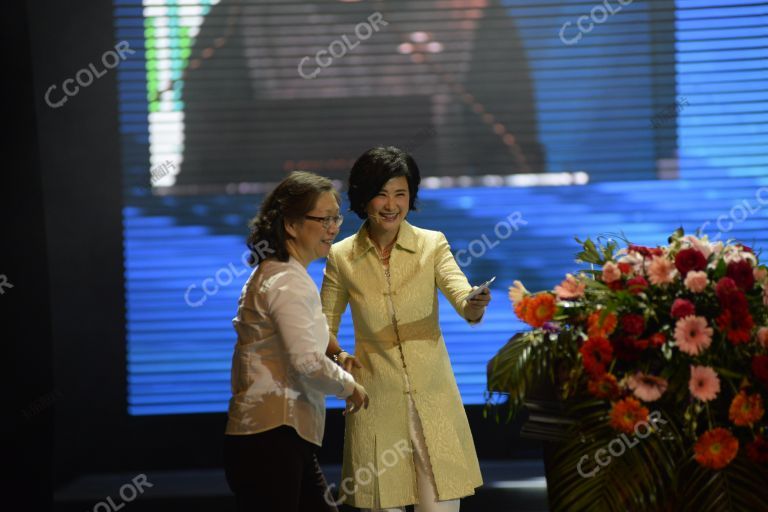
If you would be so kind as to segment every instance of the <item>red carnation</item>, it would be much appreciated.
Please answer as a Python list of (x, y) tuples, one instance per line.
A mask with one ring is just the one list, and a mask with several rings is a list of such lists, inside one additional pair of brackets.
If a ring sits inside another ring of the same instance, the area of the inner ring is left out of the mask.
[(681, 276), (685, 277), (689, 271), (695, 270), (698, 271), (705, 270), (707, 263), (705, 256), (699, 251), (692, 248), (680, 250), (675, 259), (675, 265)]
[(649, 284), (645, 278), (641, 276), (637, 276), (626, 281), (626, 286), (627, 290), (632, 294), (636, 295), (644, 292), (648, 288)]
[(635, 270), (630, 264), (625, 261), (623, 261), (622, 261), (615, 266), (619, 267), (619, 271), (623, 274), (622, 275), (628, 276), (633, 274)]
[(716, 294), (720, 303), (723, 308), (739, 314), (746, 314), (748, 311), (748, 303), (744, 292), (738, 287), (733, 279), (729, 277), (722, 277), (717, 283), (715, 289)]
[(716, 282), (715, 290), (716, 296), (722, 301), (724, 297), (726, 297), (734, 292), (738, 291), (738, 287), (733, 279), (729, 277), (723, 277)]
[(629, 336), (640, 336), (643, 332), (645, 328), (645, 321), (643, 316), (638, 314), (626, 314), (621, 317), (620, 321), (622, 330)]
[(594, 377), (596, 378), (605, 373), (607, 365), (613, 358), (613, 351), (610, 342), (604, 338), (589, 338), (582, 346), (579, 350), (582, 356), (585, 370)]
[(742, 260), (738, 261), (733, 261), (728, 264), (726, 275), (734, 281), (736, 285), (742, 290), (747, 291), (751, 290), (755, 283), (752, 265), (746, 260)]
[(654, 248), (643, 246), (633, 245), (629, 245), (628, 252), (635, 252), (640, 254), (645, 257), (662, 256), (663, 254), (663, 250), (659, 248)]
[(751, 366), (752, 372), (757, 380), (761, 383), (768, 389), (768, 355), (757, 355), (753, 357)]
[(677, 298), (673, 303), (671, 309), (671, 317), (678, 319), (688, 316), (695, 315), (695, 307), (693, 303), (686, 299)]

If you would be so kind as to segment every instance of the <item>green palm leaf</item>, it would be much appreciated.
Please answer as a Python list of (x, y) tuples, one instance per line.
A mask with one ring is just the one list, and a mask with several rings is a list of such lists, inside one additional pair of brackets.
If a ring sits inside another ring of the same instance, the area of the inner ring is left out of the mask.
[(679, 500), (692, 510), (706, 512), (768, 511), (768, 470), (763, 466), (757, 465), (740, 453), (728, 466), (718, 471), (702, 467), (690, 455), (680, 463)]
[[(669, 498), (667, 489), (676, 472), (676, 459), (684, 453), (679, 430), (670, 424), (664, 425), (662, 430), (643, 439), (626, 436), (630, 446), (608, 425), (608, 410), (604, 401), (592, 400), (570, 408), (568, 414), (577, 420), (568, 441), (562, 444), (554, 458), (554, 465), (548, 473), (550, 506), (553, 511), (592, 511), (663, 510)], [(613, 441), (613, 450), (620, 456), (610, 456), (610, 463), (603, 467), (596, 465), (594, 456), (600, 449), (607, 450), (608, 444)], [(578, 470), (578, 464), (582, 463), (582, 474)]]
[[(532, 332), (515, 334), (489, 363), (487, 380), (489, 393), (500, 393), (508, 397), (507, 405), (509, 406), (507, 421), (511, 420), (519, 411), (527, 395), (528, 390), (546, 374), (550, 378), (554, 378), (553, 374), (552, 353), (544, 342), (538, 342)], [(491, 404), (489, 399), (484, 414), (486, 414)]]

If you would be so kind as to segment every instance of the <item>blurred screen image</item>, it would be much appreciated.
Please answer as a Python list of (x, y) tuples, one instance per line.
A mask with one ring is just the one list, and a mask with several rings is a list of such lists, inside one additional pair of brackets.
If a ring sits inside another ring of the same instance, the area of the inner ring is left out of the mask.
[[(462, 324), (441, 296), (442, 327), (464, 404), (484, 404), (486, 362), (521, 326), (512, 312), (505, 292), (515, 278), (540, 289), (556, 286), (564, 273), (576, 269), (574, 236), (628, 237), (635, 243), (659, 244), (677, 227), (765, 247), (768, 188), (768, 73), (765, 62), (765, 4), (747, 1), (728, 8), (709, 1), (553, 2), (545, 5), (531, 0), (339, 1), (115, 1), (116, 41), (126, 41), (138, 52), (118, 70), (125, 201), (124, 220), (129, 414), (142, 415), (226, 411), (236, 298), (250, 271), (244, 260), (247, 223), (272, 185), (297, 168), (334, 178), (341, 190), (353, 161), (367, 148), (380, 144), (400, 146), (413, 154), (423, 174), (420, 209), (409, 217), (415, 225), (444, 232), (461, 267), (474, 285), (497, 275), (488, 316), (477, 329)], [(343, 347), (354, 347), (351, 318), (346, 314), (339, 334)], [(346, 217), (339, 240), (359, 229), (359, 220), (342, 204)], [(322, 280), (322, 261), (308, 268), (318, 285)]]

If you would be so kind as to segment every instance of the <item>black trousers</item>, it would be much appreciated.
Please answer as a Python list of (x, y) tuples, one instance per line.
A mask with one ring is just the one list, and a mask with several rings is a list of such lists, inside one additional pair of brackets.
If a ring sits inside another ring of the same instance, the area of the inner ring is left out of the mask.
[(317, 446), (301, 438), (291, 426), (281, 426), (262, 433), (240, 436), (226, 434), (224, 444), (224, 462), (227, 481), (236, 498), (238, 512), (338, 512), (316, 457)]

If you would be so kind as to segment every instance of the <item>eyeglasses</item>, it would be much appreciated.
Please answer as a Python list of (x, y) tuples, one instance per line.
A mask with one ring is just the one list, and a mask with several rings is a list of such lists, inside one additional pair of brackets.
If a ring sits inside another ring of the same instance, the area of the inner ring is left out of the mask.
[(307, 219), (316, 221), (321, 223), (324, 229), (329, 229), (332, 223), (336, 227), (340, 227), (343, 221), (343, 217), (340, 213), (339, 215), (333, 216), (320, 217), (308, 215), (303, 216)]

